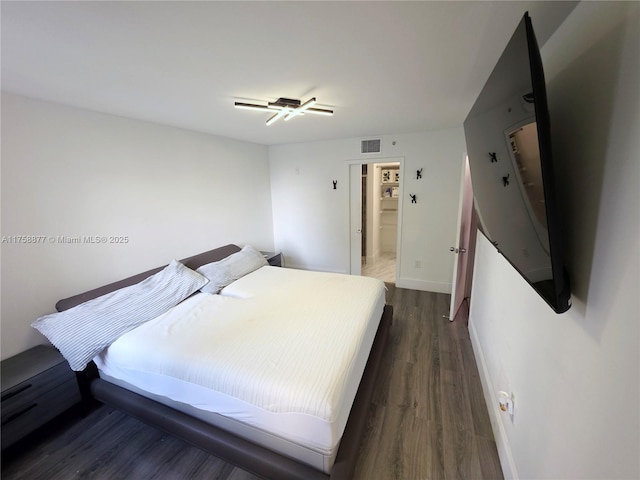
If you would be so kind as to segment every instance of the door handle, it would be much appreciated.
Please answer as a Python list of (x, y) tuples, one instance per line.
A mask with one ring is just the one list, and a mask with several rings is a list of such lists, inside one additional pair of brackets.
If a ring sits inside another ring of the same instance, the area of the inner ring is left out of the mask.
[(462, 247), (459, 248), (455, 247), (450, 247), (450, 251), (457, 254), (460, 253), (466, 253), (466, 249)]

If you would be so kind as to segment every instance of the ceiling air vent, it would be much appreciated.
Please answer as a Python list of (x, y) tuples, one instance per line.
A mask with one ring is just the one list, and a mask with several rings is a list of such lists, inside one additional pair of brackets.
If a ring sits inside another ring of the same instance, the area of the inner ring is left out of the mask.
[(367, 140), (361, 140), (361, 154), (381, 153), (381, 139), (371, 139)]

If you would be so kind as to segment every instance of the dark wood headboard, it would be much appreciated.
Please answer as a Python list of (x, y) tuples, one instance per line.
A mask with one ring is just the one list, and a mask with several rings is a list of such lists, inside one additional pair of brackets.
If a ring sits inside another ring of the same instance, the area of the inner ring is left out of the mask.
[[(67, 298), (59, 300), (54, 307), (60, 312), (69, 309), (75, 306), (98, 297), (127, 286), (133, 285), (162, 270), (166, 265), (156, 268), (127, 278), (80, 294)], [(203, 265), (220, 260), (228, 256), (241, 250), (238, 246), (230, 244), (180, 260), (184, 265), (194, 270)]]

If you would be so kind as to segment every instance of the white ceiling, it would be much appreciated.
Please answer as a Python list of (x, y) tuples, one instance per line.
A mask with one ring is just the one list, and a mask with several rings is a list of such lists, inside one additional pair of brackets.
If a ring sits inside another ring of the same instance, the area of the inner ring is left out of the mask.
[[(268, 145), (328, 139), (360, 137), (389, 133), (407, 133), (461, 125), (524, 12), (529, 11), (541, 46), (576, 4), (564, 2), (326, 2), (1, 2), (2, 90), (79, 107)], [(320, 105), (335, 109), (334, 117), (306, 116), (265, 126), (269, 113), (238, 110), (233, 107), (234, 100), (271, 101), (284, 97), (306, 100), (315, 95)]]

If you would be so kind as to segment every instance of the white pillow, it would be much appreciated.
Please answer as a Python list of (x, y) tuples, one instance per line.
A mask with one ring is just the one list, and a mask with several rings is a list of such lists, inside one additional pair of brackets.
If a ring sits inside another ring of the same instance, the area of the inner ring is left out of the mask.
[(137, 284), (126, 287), (88, 301), (62, 312), (50, 314), (39, 318), (31, 325), (48, 338), (67, 360), (72, 370), (81, 371), (99, 353), (122, 335), (139, 325), (155, 318), (168, 310), (198, 290), (208, 282), (206, 278), (173, 259), (167, 267)]
[(196, 271), (202, 274), (209, 279), (208, 283), (199, 290), (205, 293), (216, 294), (223, 288), (242, 277), (268, 264), (263, 254), (250, 245), (246, 245), (240, 251), (229, 256), (219, 261), (210, 263), (199, 267)]

